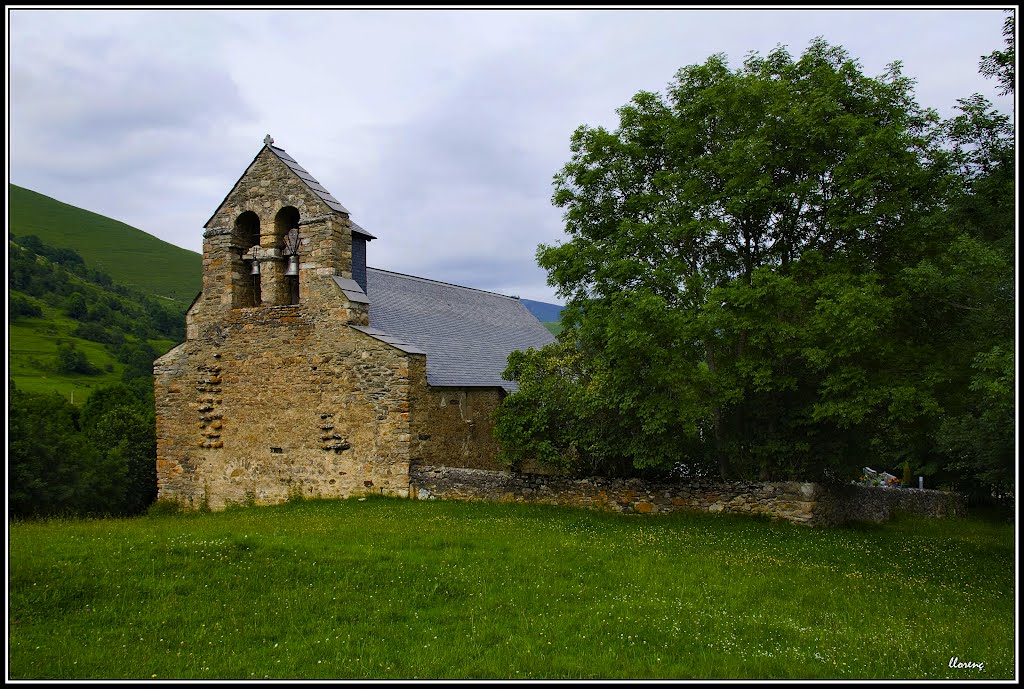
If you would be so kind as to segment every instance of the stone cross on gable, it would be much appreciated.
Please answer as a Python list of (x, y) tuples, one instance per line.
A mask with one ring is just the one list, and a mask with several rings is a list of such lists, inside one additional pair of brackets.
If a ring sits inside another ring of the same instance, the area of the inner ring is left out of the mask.
[(264, 144), (269, 146), (270, 145), (274, 143), (274, 141), (272, 137), (268, 133), (265, 137), (264, 140)]

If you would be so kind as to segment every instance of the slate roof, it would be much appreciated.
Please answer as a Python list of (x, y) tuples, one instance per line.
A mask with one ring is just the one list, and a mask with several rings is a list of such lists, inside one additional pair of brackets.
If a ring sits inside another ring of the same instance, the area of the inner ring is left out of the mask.
[(360, 326), (351, 326), (351, 327), (386, 343), (404, 352), (416, 354), (427, 354), (427, 352), (410, 343), (406, 342), (402, 339), (393, 336), (388, 333), (368, 327)]
[(515, 383), (502, 379), (501, 375), (507, 365), (507, 357), (512, 351), (540, 347), (554, 341), (554, 337), (517, 299), (495, 293), (367, 267), (367, 296), (369, 300), (370, 328), (360, 330), (385, 341), (384, 335), (400, 344), (417, 348), (427, 354), (427, 380), (431, 386), (501, 387), (510, 392), (516, 389)]
[(351, 302), (364, 303), (368, 304), (369, 300), (363, 291), (361, 286), (353, 280), (348, 278), (344, 278), (340, 276), (333, 276), (334, 282), (341, 288), (347, 299)]
[[(284, 150), (271, 144), (264, 145), (283, 162), (319, 197), (333, 210), (349, 215), (349, 211), (324, 187), (306, 170)], [(369, 233), (353, 221), (351, 225), (352, 231), (365, 236), (370, 239), (375, 239), (374, 235)]]

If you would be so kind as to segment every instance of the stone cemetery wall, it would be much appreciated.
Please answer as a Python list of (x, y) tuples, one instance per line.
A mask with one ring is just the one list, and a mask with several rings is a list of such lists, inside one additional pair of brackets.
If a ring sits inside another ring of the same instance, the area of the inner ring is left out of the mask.
[(510, 503), (535, 503), (583, 507), (627, 513), (665, 513), (681, 510), (757, 514), (808, 526), (826, 526), (852, 521), (885, 521), (899, 510), (930, 516), (950, 516), (964, 513), (965, 503), (962, 496), (943, 492), (845, 486), (835, 488), (807, 482), (756, 483), (752, 482), (710, 482), (666, 483), (629, 479), (592, 478), (580, 479), (453, 467), (413, 465), (410, 469), (410, 497), (417, 499), (481, 500)]

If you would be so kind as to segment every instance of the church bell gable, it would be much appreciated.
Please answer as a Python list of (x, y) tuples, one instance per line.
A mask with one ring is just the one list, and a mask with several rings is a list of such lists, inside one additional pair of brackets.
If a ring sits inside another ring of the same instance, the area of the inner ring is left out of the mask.
[[(199, 322), (222, 311), (280, 306), (304, 306), (329, 311), (337, 308), (340, 295), (332, 277), (355, 279), (365, 289), (366, 242), (374, 237), (350, 220), (349, 211), (307, 171), (268, 135), (263, 146), (205, 225), (203, 252), (203, 293), (193, 321)], [(360, 323), (367, 317), (358, 313), (346, 315), (345, 320)], [(365, 306), (355, 306), (354, 311), (365, 310)]]

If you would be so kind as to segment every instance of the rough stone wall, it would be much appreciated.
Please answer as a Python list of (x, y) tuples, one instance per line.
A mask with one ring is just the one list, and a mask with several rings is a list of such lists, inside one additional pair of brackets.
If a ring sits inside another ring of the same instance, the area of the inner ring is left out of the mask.
[(830, 487), (819, 502), (817, 509), (820, 520), (829, 523), (842, 523), (850, 521), (884, 522), (899, 512), (903, 512), (935, 517), (959, 516), (967, 513), (967, 504), (965, 496), (955, 493), (933, 490), (901, 489), (851, 485)]
[(665, 513), (682, 509), (768, 515), (807, 525), (814, 522), (814, 508), (821, 488), (812, 483), (713, 483), (697, 482), (686, 484), (650, 482), (638, 479), (616, 479), (604, 478), (572, 479), (550, 476), (436, 466), (413, 466), (410, 471), (410, 496), (419, 499), (435, 498), (505, 502), (529, 502), (584, 507), (630, 513)]
[(284, 278), (286, 259), (281, 250), (283, 235), (289, 229), (278, 221), (283, 208), (293, 208), (297, 211), (300, 241), (299, 260), (299, 303), (354, 324), (367, 325), (368, 315), (365, 306), (348, 303), (338, 297), (336, 287), (331, 282), (333, 275), (352, 278), (352, 254), (351, 223), (347, 215), (333, 211), (300, 180), (275, 154), (264, 148), (236, 184), (206, 226), (203, 255), (203, 291), (187, 316), (187, 339), (206, 338), (210, 327), (215, 327), (225, 311), (246, 306), (238, 303), (238, 294), (255, 278), (250, 274), (251, 264), (239, 256), (247, 248), (236, 230), (236, 222), (245, 213), (253, 213), (258, 218), (260, 267), (259, 284), (264, 306), (282, 305), (288, 302), (288, 291)]
[[(632, 479), (591, 478), (578, 480), (548, 476), (439, 466), (414, 466), (410, 470), (410, 497), (421, 499), (485, 500), (499, 502), (527, 502), (584, 507), (630, 513), (663, 513), (681, 510), (759, 514), (807, 526), (829, 526), (853, 520), (885, 521), (897, 509), (932, 516), (962, 514), (963, 497), (935, 491), (892, 490), (851, 487), (857, 490), (835, 489), (812, 483), (792, 482), (769, 483), (727, 482), (662, 483)], [(951, 500), (961, 506), (952, 510), (947, 507)]]
[(218, 509), (232, 503), (266, 504), (285, 501), (290, 495), (342, 497), (368, 492), (407, 496), (409, 459), (411, 452), (410, 375), (422, 374), (422, 355), (409, 355), (335, 321), (322, 322), (321, 314), (310, 315), (304, 305), (228, 311), (205, 340), (188, 340), (156, 361), (155, 373), (158, 449), (157, 466), (159, 499), (175, 500), (187, 506)]
[[(339, 497), (371, 491), (407, 495), (411, 436), (411, 377), (418, 355), (409, 355), (346, 326), (368, 324), (368, 306), (349, 301), (333, 280), (334, 276), (352, 278), (351, 223), (347, 215), (329, 208), (271, 149), (263, 148), (206, 225), (203, 252), (203, 290), (186, 315), (186, 341), (155, 362), (158, 451), (157, 466), (159, 499), (175, 500), (189, 506), (219, 508), (231, 503), (274, 503), (295, 495)], [(284, 234), (297, 223), (299, 230), (299, 304), (292, 305), (283, 246)], [(254, 276), (243, 253), (252, 250), (259, 259), (260, 275)], [(260, 304), (253, 303), (253, 280), (259, 285)]]
[(414, 436), (416, 444), (413, 461), (421, 464), (499, 470), (505, 468), (498, 460), (498, 446), (493, 434), (493, 414), (504, 395), (500, 388), (431, 387), (424, 384), (416, 389), (414, 395)]

